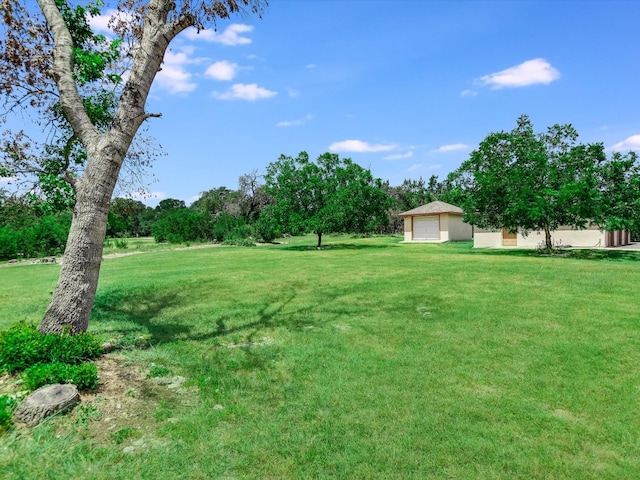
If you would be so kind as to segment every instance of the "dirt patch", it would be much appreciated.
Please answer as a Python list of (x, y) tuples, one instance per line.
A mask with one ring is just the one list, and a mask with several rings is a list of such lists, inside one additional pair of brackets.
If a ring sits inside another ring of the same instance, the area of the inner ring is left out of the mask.
[[(74, 410), (70, 420), (84, 421), (90, 436), (100, 443), (113, 441), (122, 442), (128, 437), (132, 440), (145, 436), (158, 428), (158, 424), (172, 420), (175, 412), (185, 406), (192, 406), (197, 404), (199, 396), (197, 388), (183, 386), (185, 379), (181, 377), (167, 377), (149, 378), (149, 369), (145, 366), (127, 363), (124, 357), (114, 354), (108, 354), (100, 358), (97, 362), (100, 378), (100, 384), (96, 392), (81, 392), (81, 405)], [(171, 378), (180, 379), (176, 382)]]
[[(100, 380), (98, 388), (95, 392), (80, 392), (81, 402), (68, 414), (53, 420), (61, 431), (82, 429), (84, 437), (92, 438), (97, 444), (118, 444), (129, 449), (153, 444), (153, 434), (163, 423), (176, 421), (174, 416), (187, 407), (195, 406), (199, 400), (199, 393), (196, 387), (184, 386), (185, 378), (176, 376), (149, 378), (149, 366), (128, 363), (125, 356), (117, 354), (105, 354), (95, 362), (98, 368)], [(21, 393), (21, 382), (18, 377), (6, 376), (0, 377), (0, 394), (18, 394), (18, 399), (25, 395)], [(17, 427), (25, 433), (29, 433), (27, 428)]]

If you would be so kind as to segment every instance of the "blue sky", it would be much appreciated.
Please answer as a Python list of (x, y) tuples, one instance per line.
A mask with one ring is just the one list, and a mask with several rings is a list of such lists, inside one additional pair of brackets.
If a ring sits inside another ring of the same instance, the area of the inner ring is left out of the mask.
[(328, 151), (350, 158), (393, 185), (434, 174), (442, 178), (457, 168), (490, 132), (512, 129), (519, 115), (528, 114), (538, 132), (556, 123), (571, 123), (578, 131), (582, 142), (601, 142), (611, 150), (640, 150), (640, 46), (638, 40), (639, 0), (462, 1), (396, 0), (272, 0), (262, 19), (246, 16), (219, 23), (217, 31), (185, 32), (174, 41), (148, 100), (148, 112), (162, 113), (162, 118), (149, 120), (149, 132), (167, 152), (153, 167), (157, 181), (149, 186), (155, 197), (145, 202), (152, 205), (163, 198), (176, 198), (191, 202), (203, 191), (221, 186), (236, 189), (238, 176), (255, 171), (261, 172), (281, 154), (294, 156), (304, 149), (314, 158)]

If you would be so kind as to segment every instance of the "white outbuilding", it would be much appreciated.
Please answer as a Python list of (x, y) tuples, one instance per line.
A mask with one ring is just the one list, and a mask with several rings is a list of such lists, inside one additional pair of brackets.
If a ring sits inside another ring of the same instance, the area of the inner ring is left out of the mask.
[[(557, 248), (591, 248), (614, 247), (629, 245), (631, 241), (629, 232), (624, 230), (606, 231), (591, 225), (584, 229), (578, 229), (567, 226), (562, 226), (551, 232), (553, 245)], [(526, 235), (521, 232), (512, 233), (505, 229), (499, 230), (483, 229), (475, 227), (474, 236), (474, 248), (527, 247), (541, 247), (545, 245), (545, 234), (541, 231), (530, 232)]]
[(430, 203), (399, 214), (404, 220), (404, 242), (425, 242), (438, 243), (442, 242), (471, 240), (473, 236), (473, 227), (463, 221), (463, 210), (456, 206), (440, 201), (435, 201)]

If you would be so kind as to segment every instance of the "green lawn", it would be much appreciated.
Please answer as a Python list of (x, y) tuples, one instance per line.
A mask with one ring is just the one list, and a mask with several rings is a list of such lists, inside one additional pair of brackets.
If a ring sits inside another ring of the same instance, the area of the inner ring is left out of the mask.
[[(317, 250), (312, 236), (256, 248), (222, 247), (181, 250), (160, 249), (104, 261), (90, 330), (104, 339), (141, 347), (110, 354), (120, 364), (144, 373), (157, 366), (187, 378), (186, 388), (195, 393), (193, 399), (142, 388), (122, 396), (129, 414), (115, 418), (99, 397), (89, 406), (78, 406), (72, 415), (47, 422), (30, 432), (18, 430), (0, 437), (0, 478), (165, 479), (297, 479), (302, 478), (399, 479), (640, 479), (640, 255), (633, 252), (580, 252), (569, 257), (542, 257), (528, 251), (477, 251), (468, 243), (437, 245), (399, 244), (400, 237), (361, 239), (327, 236), (325, 249)], [(37, 321), (44, 310), (59, 272), (58, 264), (6, 266), (0, 269), (0, 329), (18, 320)]]

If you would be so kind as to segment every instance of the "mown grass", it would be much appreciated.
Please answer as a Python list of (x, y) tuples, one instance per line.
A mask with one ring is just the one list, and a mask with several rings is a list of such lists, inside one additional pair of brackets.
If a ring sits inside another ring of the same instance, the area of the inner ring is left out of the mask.
[[(578, 252), (568, 257), (541, 257), (529, 251), (476, 251), (469, 244), (421, 245), (399, 244), (399, 237), (357, 238), (326, 237), (326, 249), (316, 251), (314, 237), (292, 238), (278, 245), (249, 248), (222, 247), (154, 252), (105, 260), (90, 329), (102, 338), (134, 343), (140, 338), (150, 348), (125, 351), (129, 362), (148, 366), (152, 361), (184, 376), (200, 391), (198, 404), (158, 406), (151, 429), (159, 444), (141, 453), (123, 453), (127, 440), (100, 442), (80, 430), (60, 431), (52, 421), (28, 433), (15, 432), (0, 439), (0, 478), (63, 478), (108, 479), (131, 478), (356, 478), (591, 479), (640, 477), (640, 377), (639, 268), (637, 253)], [(0, 329), (21, 318), (36, 321), (45, 307), (59, 268), (53, 264), (0, 268)], [(131, 431), (140, 427), (131, 419)]]

